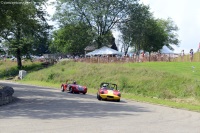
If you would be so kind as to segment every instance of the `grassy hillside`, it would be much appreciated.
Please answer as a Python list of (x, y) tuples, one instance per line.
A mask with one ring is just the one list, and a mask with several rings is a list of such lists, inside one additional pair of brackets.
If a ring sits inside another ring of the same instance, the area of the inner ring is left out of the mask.
[[(185, 108), (191, 110), (200, 111), (200, 63), (196, 62), (156, 62), (134, 63), (117, 63), (99, 64), (78, 62), (68, 61), (64, 61), (57, 64), (44, 69), (41, 68), (41, 64), (32, 64), (33, 69), (28, 70), (28, 75), (24, 79), (18, 82), (41, 85), (52, 87), (60, 89), (60, 84), (65, 82), (68, 79), (76, 80), (78, 84), (87, 85), (89, 93), (95, 94), (101, 82), (112, 82), (118, 84), (118, 87), (122, 93), (122, 98), (148, 102), (165, 105), (178, 108)], [(24, 68), (32, 68), (27, 66)]]
[[(28, 74), (22, 82), (31, 82), (35, 84), (46, 85), (52, 86), (60, 89), (60, 84), (65, 82), (67, 79), (71, 79), (75, 80), (82, 85), (86, 85), (89, 89), (89, 93), (95, 93), (99, 86), (100, 82), (112, 82), (117, 84), (121, 92), (123, 97), (131, 99), (139, 100), (156, 103), (163, 104), (170, 102), (169, 104), (174, 107), (183, 106), (182, 104), (187, 104), (190, 106), (200, 105), (200, 63), (196, 62), (158, 62), (136, 63), (121, 63), (113, 64), (115, 63), (103, 64), (93, 64), (80, 62), (64, 61), (46, 69), (41, 70)], [(172, 102), (181, 103), (181, 104), (175, 106)], [(194, 110), (200, 110), (199, 108)]]

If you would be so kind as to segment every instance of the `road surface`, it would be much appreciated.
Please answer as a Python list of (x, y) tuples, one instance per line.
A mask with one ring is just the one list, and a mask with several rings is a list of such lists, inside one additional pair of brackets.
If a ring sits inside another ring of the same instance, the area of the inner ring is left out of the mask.
[(16, 99), (13, 103), (6, 105), (0, 107), (0, 133), (108, 133), (106, 132), (114, 133), (200, 133), (200, 113), (177, 109), (162, 106), (130, 101), (122, 99), (121, 102), (98, 101), (95, 95), (85, 94), (87, 95), (79, 94), (71, 94), (66, 92), (62, 92), (57, 88), (48, 88), (24, 85), (9, 83), (0, 83), (13, 87), (15, 91), (14, 96)]

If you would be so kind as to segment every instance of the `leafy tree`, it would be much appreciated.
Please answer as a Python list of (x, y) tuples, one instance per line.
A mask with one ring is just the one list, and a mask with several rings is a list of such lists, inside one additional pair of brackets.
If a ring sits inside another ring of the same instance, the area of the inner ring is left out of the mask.
[(65, 53), (80, 54), (84, 54), (84, 48), (90, 44), (91, 44), (92, 40), (92, 36), (93, 37), (90, 33), (91, 28), (83, 23), (78, 23), (80, 24), (69, 24), (64, 27), (61, 28), (55, 31), (54, 30), (53, 37), (53, 41), (50, 47), (51, 51), (51, 52), (55, 53), (58, 52)]
[[(149, 52), (149, 54), (152, 52), (158, 52), (158, 50), (162, 49), (162, 48), (165, 44), (166, 38), (167, 40), (167, 35), (163, 28), (159, 24), (156, 20), (152, 18), (153, 19), (148, 20), (146, 25), (146, 29), (144, 33), (144, 44), (142, 45), (142, 49), (147, 52)], [(149, 57), (149, 62), (150, 60), (150, 55)]]
[(161, 27), (162, 27), (166, 35), (167, 36), (165, 41), (164, 44), (165, 45), (170, 49), (173, 50), (173, 47), (172, 49), (171, 45), (175, 45), (178, 46), (180, 41), (178, 40), (178, 36), (177, 31), (179, 30), (177, 26), (177, 24), (176, 26), (171, 18), (166, 19), (168, 20), (161, 19), (157, 19), (157, 21), (160, 26)]
[[(8, 1), (2, 0), (0, 0), (0, 4), (1, 2), (0, 7), (0, 33), (2, 34), (1, 32), (7, 28), (8, 28), (11, 21), (11, 16), (14, 17), (14, 14), (19, 10), (21, 6), (20, 5), (16, 6), (15, 6), (12, 4), (7, 4), (4, 2), (12, 2), (12, 0), (6, 0)], [(10, 10), (11, 9), (13, 10)]]
[(57, 3), (57, 11), (54, 18), (55, 19), (63, 26), (70, 23), (78, 22), (80, 21), (85, 23), (91, 27), (93, 32), (95, 33), (94, 39), (98, 45), (98, 47), (100, 47), (106, 44), (107, 40), (106, 39), (108, 33), (118, 24), (124, 21), (125, 20), (130, 8), (127, 8), (131, 5), (138, 4), (138, 0), (86, 0), (58, 0)]
[[(131, 43), (133, 43), (131, 35), (129, 32), (130, 31), (125, 31), (129, 29), (124, 28), (123, 31), (123, 33), (120, 37), (120, 41), (122, 45), (121, 50), (121, 52), (124, 51), (124, 54), (127, 55), (129, 49), (133, 44)], [(129, 34), (127, 34), (128, 32)]]
[(178, 30), (177, 26), (175, 26), (172, 20), (165, 20), (155, 19), (152, 14), (149, 10), (149, 7), (141, 4), (142, 5), (137, 5), (137, 7), (132, 10), (131, 11), (128, 18), (126, 22), (119, 26), (119, 28), (122, 34), (123, 43), (123, 47), (126, 48), (125, 53), (127, 52), (129, 47), (132, 46), (134, 47), (136, 53), (137, 52), (138, 53), (141, 49), (145, 51), (152, 52), (156, 52), (161, 49), (165, 45), (172, 49), (171, 44), (176, 45), (178, 45), (179, 40), (178, 42), (176, 31)]
[(142, 45), (142, 49), (149, 52), (149, 53), (154, 52), (156, 52), (160, 50), (163, 46), (167, 46), (167, 47), (172, 50), (174, 49), (170, 46), (173, 45), (177, 45), (179, 44), (179, 40), (177, 39), (178, 35), (177, 36), (176, 32), (178, 29), (176, 25), (174, 25), (173, 21), (169, 19), (167, 20), (156, 19), (152, 18), (153, 19), (148, 20), (146, 25), (146, 29), (144, 33), (145, 37), (144, 39), (145, 41), (143, 47)]
[(17, 4), (12, 4), (12, 1), (11, 1), (10, 0), (5, 2), (11, 2), (10, 4), (1, 4), (2, 8), (0, 8), (0, 14), (4, 14), (0, 20), (3, 23), (0, 27), (0, 31), (1, 35), (0, 36), (1, 40), (6, 41), (8, 42), (8, 46), (10, 51), (16, 56), (17, 60), (17, 65), (20, 70), (22, 66), (21, 60), (21, 56), (30, 52), (33, 51), (34, 47), (38, 46), (39, 45), (34, 45), (37, 41), (38, 43), (40, 39), (44, 37), (47, 32), (47, 29), (50, 28), (47, 23), (45, 17), (47, 13), (44, 10), (43, 6), (45, 5), (45, 1), (43, 0), (36, 0), (31, 2), (27, 1), (18, 0), (14, 1), (19, 3)]
[(127, 53), (129, 47), (132, 46), (134, 47), (135, 51), (139, 51), (144, 43), (144, 34), (146, 21), (148, 21), (152, 16), (152, 15), (149, 10), (149, 7), (142, 4), (138, 5), (134, 5), (130, 6), (130, 11), (128, 15), (128, 17), (126, 21), (120, 25), (119, 26), (119, 30), (121, 31), (122, 35), (123, 44), (125, 49), (125, 53)]

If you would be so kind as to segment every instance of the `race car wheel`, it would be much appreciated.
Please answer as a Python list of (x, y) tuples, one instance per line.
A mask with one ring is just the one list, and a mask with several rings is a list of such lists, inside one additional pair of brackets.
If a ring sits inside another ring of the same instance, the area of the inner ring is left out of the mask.
[(119, 102), (120, 102), (120, 98), (119, 100), (116, 101)]
[(69, 87), (69, 92), (72, 93), (73, 93), (73, 91), (72, 87)]
[(82, 93), (85, 95), (87, 93)]
[(64, 88), (65, 87), (61, 86), (61, 91), (64, 92)]
[(102, 97), (101, 99), (100, 95), (97, 94), (97, 98), (98, 100), (102, 100)]

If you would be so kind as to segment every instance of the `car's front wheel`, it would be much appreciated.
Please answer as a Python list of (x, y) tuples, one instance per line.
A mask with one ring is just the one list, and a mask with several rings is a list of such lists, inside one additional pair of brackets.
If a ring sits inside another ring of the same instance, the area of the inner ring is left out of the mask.
[(120, 102), (120, 99), (118, 99), (117, 102)]
[(102, 100), (102, 97), (101, 99), (100, 95), (97, 94), (97, 98), (98, 100)]

